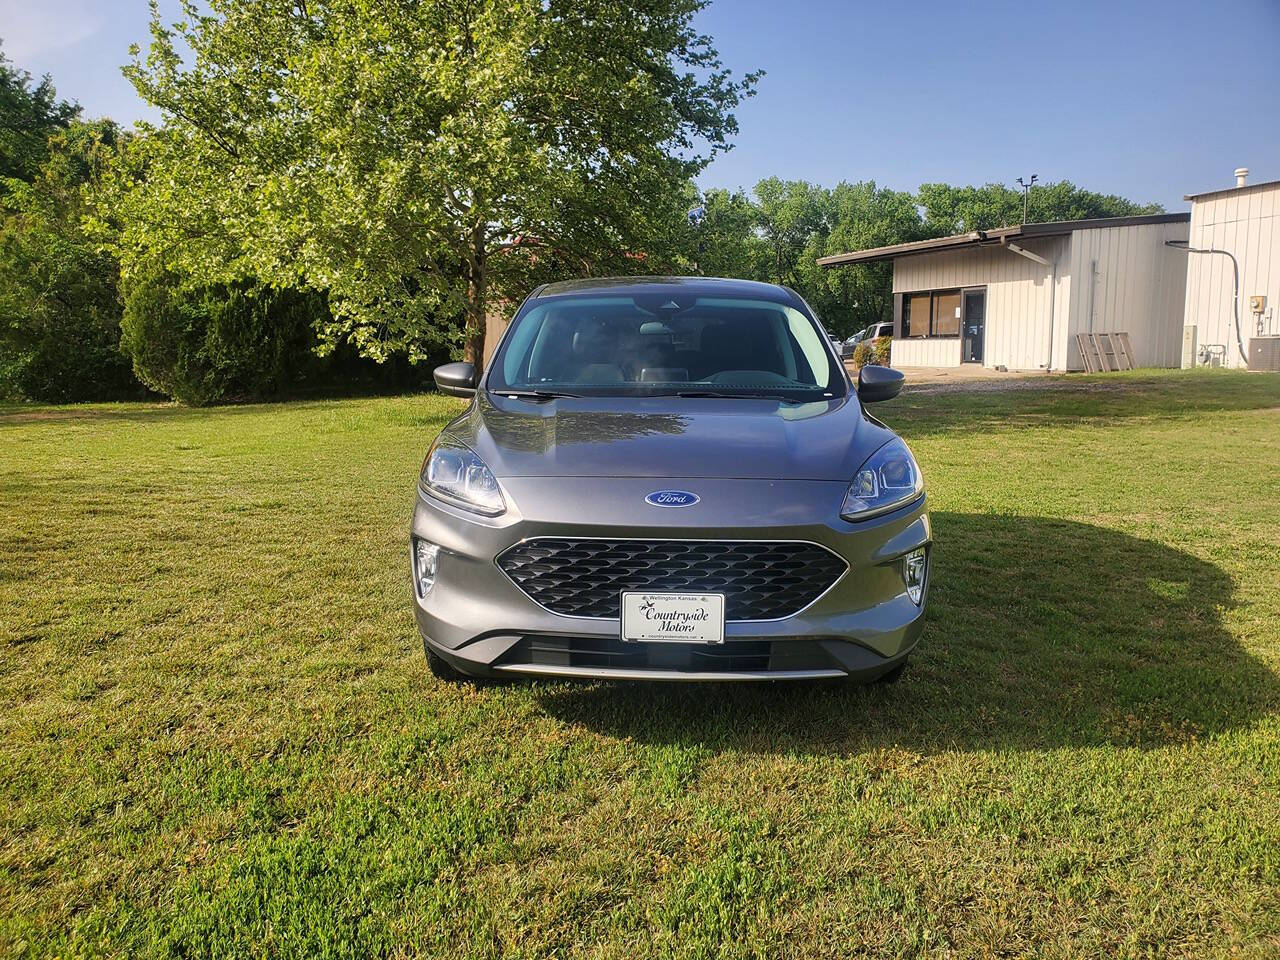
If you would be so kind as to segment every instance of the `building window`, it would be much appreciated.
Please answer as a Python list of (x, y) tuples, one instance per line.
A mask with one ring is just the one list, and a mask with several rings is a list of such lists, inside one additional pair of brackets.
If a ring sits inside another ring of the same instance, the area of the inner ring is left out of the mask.
[(960, 289), (903, 294), (903, 335), (908, 338), (945, 337), (956, 337), (960, 336), (962, 295)]

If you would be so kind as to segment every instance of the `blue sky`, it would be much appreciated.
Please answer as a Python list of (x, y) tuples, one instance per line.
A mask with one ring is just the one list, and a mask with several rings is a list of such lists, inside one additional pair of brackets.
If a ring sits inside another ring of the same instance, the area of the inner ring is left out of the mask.
[[(758, 95), (738, 111), (741, 130), (735, 149), (717, 160), (700, 179), (704, 186), (748, 187), (768, 174), (823, 183), (866, 179), (904, 190), (928, 181), (1009, 183), (1031, 173), (1182, 210), (1184, 193), (1227, 186), (1236, 165), (1251, 167), (1251, 180), (1280, 179), (1280, 0), (1126, 2), (998, 3), (892, 3), (843, 0), (718, 0), (700, 16), (700, 28), (714, 37), (726, 64), (739, 71), (766, 69)], [(156, 119), (118, 73), (131, 42), (146, 40), (146, 0), (0, 0), (0, 32), (8, 58), (35, 74), (51, 72), (61, 95), (80, 101), (89, 115)]]

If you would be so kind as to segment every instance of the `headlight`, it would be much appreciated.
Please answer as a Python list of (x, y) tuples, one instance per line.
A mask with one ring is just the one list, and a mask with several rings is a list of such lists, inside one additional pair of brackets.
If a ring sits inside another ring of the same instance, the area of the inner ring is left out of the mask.
[(918, 498), (925, 486), (918, 467), (906, 444), (898, 437), (878, 449), (860, 468), (846, 494), (841, 510), (841, 517), (853, 521), (862, 520), (891, 511)]
[(430, 493), (464, 508), (488, 516), (500, 515), (505, 509), (505, 503), (495, 477), (479, 457), (466, 446), (456, 441), (441, 438), (433, 445), (424, 462), (420, 478), (421, 486)]

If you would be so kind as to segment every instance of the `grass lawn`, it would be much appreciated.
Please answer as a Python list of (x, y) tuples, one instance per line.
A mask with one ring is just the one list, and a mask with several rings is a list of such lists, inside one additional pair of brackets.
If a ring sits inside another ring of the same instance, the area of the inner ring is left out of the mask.
[(0, 955), (26, 956), (680, 956), (1280, 956), (1280, 377), (1221, 373), (1124, 375), (906, 394), (878, 411), (908, 438), (928, 478), (937, 542), (930, 626), (906, 676), (896, 688), (634, 686), (552, 683), (454, 689), (428, 676), (408, 601), (407, 531), (416, 471), (431, 438), (462, 402), (423, 396), (196, 410), (159, 405), (0, 408)]

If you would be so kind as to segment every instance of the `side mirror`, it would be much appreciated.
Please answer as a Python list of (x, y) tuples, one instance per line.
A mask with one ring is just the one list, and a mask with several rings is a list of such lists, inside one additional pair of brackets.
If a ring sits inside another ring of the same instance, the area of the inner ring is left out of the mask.
[(474, 395), (477, 384), (477, 373), (474, 365), (468, 362), (454, 362), (437, 367), (433, 372), (433, 378), (437, 388), (441, 392), (449, 395), (463, 397), (470, 397)]
[(858, 396), (862, 403), (882, 402), (896, 397), (900, 392), (905, 381), (905, 375), (900, 371), (877, 365), (867, 364), (860, 369), (858, 380)]

